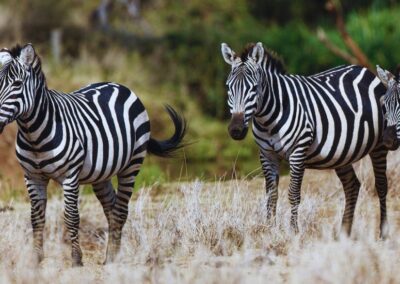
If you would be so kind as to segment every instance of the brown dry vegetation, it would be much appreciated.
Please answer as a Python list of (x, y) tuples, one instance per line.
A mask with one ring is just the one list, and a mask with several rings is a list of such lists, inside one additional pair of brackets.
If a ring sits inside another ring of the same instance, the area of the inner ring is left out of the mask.
[(0, 213), (0, 226), (2, 230), (0, 241), (0, 282), (29, 283), (81, 282), (142, 283), (263, 283), (267, 282), (318, 283), (399, 283), (400, 247), (400, 197), (397, 185), (400, 181), (397, 165), (400, 160), (399, 153), (391, 153), (389, 163), (390, 191), (388, 197), (388, 215), (390, 227), (390, 238), (384, 241), (378, 240), (378, 221), (379, 215), (378, 200), (372, 185), (373, 178), (368, 157), (357, 164), (357, 173), (362, 182), (362, 186), (356, 211), (352, 239), (342, 236), (336, 241), (333, 236), (340, 226), (341, 217), (344, 207), (344, 198), (339, 181), (333, 173), (328, 171), (308, 171), (303, 184), (302, 201), (299, 214), (300, 234), (293, 235), (289, 227), (290, 209), (287, 198), (287, 176), (281, 179), (276, 225), (267, 222), (265, 196), (262, 179), (207, 183), (201, 182), (167, 184), (161, 191), (158, 187), (142, 189), (132, 199), (129, 219), (124, 229), (122, 251), (116, 263), (105, 266), (100, 265), (104, 258), (106, 233), (106, 222), (99, 204), (93, 195), (82, 196), (80, 205), (81, 217), (81, 241), (84, 251), (84, 268), (70, 268), (70, 247), (66, 242), (62, 214), (62, 200), (58, 197), (49, 201), (47, 215), (44, 262), (37, 268), (32, 262), (31, 237), (28, 203), (3, 204)]

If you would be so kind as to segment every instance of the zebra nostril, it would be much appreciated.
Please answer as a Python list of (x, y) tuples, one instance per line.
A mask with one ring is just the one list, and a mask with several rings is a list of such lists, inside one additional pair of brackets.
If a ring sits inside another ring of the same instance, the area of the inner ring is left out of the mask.
[(231, 136), (235, 137), (239, 137), (241, 135), (242, 131), (242, 129), (238, 128), (236, 129), (232, 129), (231, 132)]
[(228, 129), (228, 131), (231, 137), (235, 140), (240, 140), (244, 139), (247, 133), (247, 127), (243, 126), (230, 126)]

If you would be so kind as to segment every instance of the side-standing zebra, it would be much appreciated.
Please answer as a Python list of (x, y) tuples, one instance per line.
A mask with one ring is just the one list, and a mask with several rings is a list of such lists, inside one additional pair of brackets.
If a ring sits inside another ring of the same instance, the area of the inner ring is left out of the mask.
[[(92, 184), (95, 194), (102, 205), (109, 225), (109, 235), (106, 262), (113, 260), (120, 249), (121, 232), (128, 216), (128, 205), (132, 192), (136, 176), (139, 172), (147, 151), (160, 156), (168, 156), (180, 147), (185, 133), (186, 121), (167, 105), (167, 111), (175, 126), (175, 132), (169, 140), (158, 141), (150, 137), (150, 122), (144, 106), (132, 91), (121, 85), (113, 83), (96, 83), (71, 93), (63, 93), (48, 89), (39, 58), (32, 45), (28, 44), (22, 48), (18, 46), (10, 50), (0, 50), (0, 62), (4, 65), (0, 71), (0, 134), (6, 125), (16, 120), (18, 125), (17, 143), (16, 147), (17, 157), (25, 173), (25, 179), (31, 203), (31, 220), (33, 229), (34, 245), (39, 261), (43, 259), (43, 233), (47, 198), (46, 189), (49, 179), (53, 179), (62, 185), (64, 191), (65, 221), (72, 244), (72, 262), (74, 266), (82, 264), (82, 255), (78, 235), (79, 224), (78, 199), (80, 184)], [(118, 179), (118, 192), (114, 190), (110, 179), (116, 175)]]
[(387, 182), (386, 171), (386, 160), (387, 150), (380, 142), (384, 124), (384, 119), (379, 100), (387, 90), (376, 76), (365, 68), (357, 66), (340, 66), (312, 76), (289, 75), (285, 73), (282, 63), (263, 47), (261, 43), (251, 44), (238, 56), (224, 42), (221, 49), (224, 60), (232, 67), (226, 83), (228, 90), (228, 103), (232, 116), (228, 130), (233, 139), (240, 140), (245, 137), (249, 122), (252, 121), (255, 140), (260, 149), (260, 159), (265, 177), (268, 200), (267, 204), (269, 217), (275, 216), (278, 193), (279, 169), (280, 159), (289, 161), (290, 171), (289, 200), (291, 205), (291, 226), (298, 233), (297, 218), (301, 195), (300, 191), (305, 168), (322, 169), (335, 169), (337, 175), (343, 184), (345, 196), (345, 209), (341, 227), (347, 234), (351, 233), (352, 222), (360, 185), (352, 164), (369, 153), (372, 161), (375, 177), (375, 184), (379, 198), (381, 215), (380, 230), (381, 236), (385, 237), (387, 233), (386, 208)]

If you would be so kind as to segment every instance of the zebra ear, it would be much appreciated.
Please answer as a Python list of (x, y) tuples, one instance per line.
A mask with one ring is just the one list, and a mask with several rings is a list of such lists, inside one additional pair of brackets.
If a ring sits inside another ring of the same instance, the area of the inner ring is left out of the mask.
[(236, 54), (235, 53), (226, 43), (222, 43), (221, 46), (221, 52), (224, 59), (228, 64), (233, 65)]
[(30, 66), (31, 66), (34, 60), (35, 56), (35, 51), (32, 45), (30, 44), (26, 44), (22, 49), (20, 54), (20, 58), (25, 65), (29, 67)]
[(4, 65), (13, 59), (12, 58), (12, 57), (8, 50), (3, 50), (1, 51), (0, 52), (0, 62), (3, 66)]
[(261, 42), (258, 42), (253, 48), (251, 57), (252, 57), (255, 62), (259, 63), (263, 60), (264, 54), (264, 50), (263, 46)]
[(390, 72), (381, 68), (378, 64), (376, 67), (377, 69), (377, 73), (378, 77), (387, 88), (389, 84), (389, 83), (394, 77), (394, 75)]

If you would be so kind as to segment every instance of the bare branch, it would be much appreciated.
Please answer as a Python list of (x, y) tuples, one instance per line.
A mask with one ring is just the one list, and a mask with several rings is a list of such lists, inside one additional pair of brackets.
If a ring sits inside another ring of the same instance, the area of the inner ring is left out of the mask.
[(351, 64), (358, 64), (358, 62), (357, 58), (356, 58), (346, 51), (342, 49), (333, 43), (327, 36), (325, 32), (322, 28), (318, 28), (317, 33), (317, 37), (332, 53), (350, 63)]
[(346, 29), (341, 3), (340, 5), (340, 0), (328, 0), (326, 3), (326, 8), (329, 12), (335, 16), (336, 20), (336, 26), (340, 34), (342, 39), (345, 44), (350, 50), (352, 54), (357, 60), (359, 64), (371, 70), (374, 70), (371, 65), (367, 57), (363, 52), (358, 45), (352, 38), (347, 31)]

